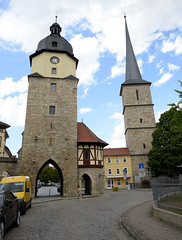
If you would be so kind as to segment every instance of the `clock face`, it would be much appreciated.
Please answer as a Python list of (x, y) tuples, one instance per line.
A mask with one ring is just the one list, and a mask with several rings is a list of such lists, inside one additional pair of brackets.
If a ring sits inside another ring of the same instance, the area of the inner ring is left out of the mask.
[(53, 64), (58, 64), (60, 61), (58, 57), (54, 56), (50, 58), (50, 62)]

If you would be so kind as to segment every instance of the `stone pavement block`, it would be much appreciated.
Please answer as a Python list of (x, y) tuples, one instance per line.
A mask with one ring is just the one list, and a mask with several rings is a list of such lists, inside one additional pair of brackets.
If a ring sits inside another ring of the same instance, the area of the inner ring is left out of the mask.
[(182, 238), (182, 229), (168, 224), (163, 222), (159, 220), (153, 216), (153, 208), (152, 210), (153, 203), (152, 201), (148, 201), (132, 208), (127, 212), (120, 217), (120, 223), (134, 239), (141, 240), (173, 240), (173, 239), (177, 240), (181, 240)]

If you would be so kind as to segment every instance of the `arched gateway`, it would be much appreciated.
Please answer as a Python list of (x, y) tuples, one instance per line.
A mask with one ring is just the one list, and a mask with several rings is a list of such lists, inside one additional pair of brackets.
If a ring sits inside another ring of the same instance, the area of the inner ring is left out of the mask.
[(38, 172), (36, 179), (35, 186), (35, 197), (37, 196), (37, 192), (38, 188), (37, 183), (38, 185), (39, 176), (41, 172), (44, 168), (46, 166), (50, 164), (54, 167), (55, 167), (59, 174), (60, 178), (60, 183), (59, 181), (60, 185), (60, 195), (63, 196), (63, 177), (61, 169), (59, 167), (53, 160), (49, 159), (48, 161), (44, 163)]
[[(21, 174), (30, 176), (33, 188), (33, 194), (36, 195), (36, 182), (40, 169), (48, 163), (46, 159), (54, 159), (54, 165), (59, 170), (62, 180), (64, 176), (64, 183), (62, 191), (62, 195), (67, 196), (74, 196), (77, 188), (77, 113), (77, 86), (78, 80), (76, 77), (76, 70), (78, 61), (74, 56), (72, 46), (60, 35), (61, 31), (61, 28), (57, 21), (50, 27), (51, 34), (40, 41), (36, 51), (30, 57), (31, 73), (28, 77), (29, 83), (27, 104), (25, 128), (23, 135), (23, 140), (21, 152), (19, 156), (21, 170)], [(48, 162), (53, 163), (52, 160), (48, 160)]]

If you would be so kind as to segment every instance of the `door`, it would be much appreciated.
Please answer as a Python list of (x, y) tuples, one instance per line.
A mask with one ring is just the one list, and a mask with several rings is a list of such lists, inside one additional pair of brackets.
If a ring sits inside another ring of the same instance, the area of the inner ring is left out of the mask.
[(112, 189), (113, 186), (114, 188), (114, 180), (110, 179), (112, 180), (107, 180), (107, 189)]

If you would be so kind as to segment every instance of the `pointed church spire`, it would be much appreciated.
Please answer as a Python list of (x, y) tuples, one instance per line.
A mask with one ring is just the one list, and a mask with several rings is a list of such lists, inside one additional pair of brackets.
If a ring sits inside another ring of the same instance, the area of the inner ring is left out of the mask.
[(125, 80), (124, 84), (134, 84), (145, 83), (149, 83), (149, 82), (142, 79), (141, 75), (136, 59), (131, 42), (128, 30), (126, 19), (126, 15), (124, 16), (125, 20), (125, 24), (126, 38), (126, 69)]

